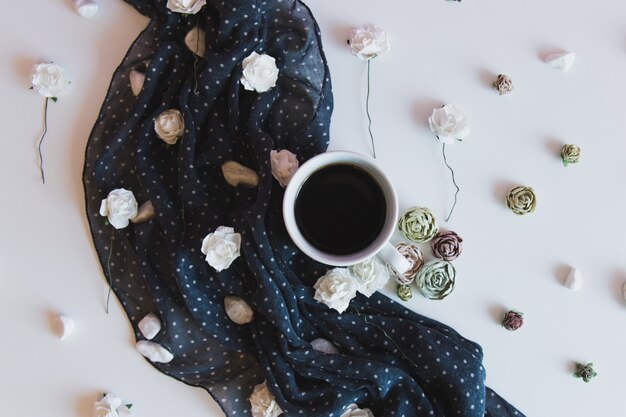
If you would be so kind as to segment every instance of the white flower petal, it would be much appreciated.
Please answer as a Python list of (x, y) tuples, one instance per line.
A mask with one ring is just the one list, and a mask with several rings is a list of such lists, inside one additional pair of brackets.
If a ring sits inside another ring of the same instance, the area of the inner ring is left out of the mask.
[(172, 353), (159, 344), (154, 342), (141, 340), (136, 343), (136, 348), (141, 354), (152, 362), (157, 363), (169, 363), (174, 357)]
[(368, 24), (353, 30), (349, 42), (352, 53), (361, 59), (366, 61), (387, 52), (390, 48), (390, 41), (386, 32), (378, 26)]
[(329, 271), (323, 276), (318, 279), (314, 286), (315, 292), (314, 298), (318, 301), (324, 303), (330, 308), (334, 309), (342, 314), (348, 307), (351, 299), (355, 297), (359, 284), (347, 268), (334, 268)]

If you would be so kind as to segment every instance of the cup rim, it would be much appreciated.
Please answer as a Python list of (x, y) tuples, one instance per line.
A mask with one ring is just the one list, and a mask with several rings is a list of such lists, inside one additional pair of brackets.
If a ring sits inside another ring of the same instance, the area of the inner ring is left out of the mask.
[[(317, 261), (325, 264), (339, 267), (353, 265), (364, 261), (376, 255), (390, 239), (395, 230), (398, 216), (398, 200), (393, 184), (387, 175), (371, 157), (350, 151), (337, 150), (324, 152), (313, 157), (300, 166), (291, 179), (285, 190), (282, 207), (283, 211), (283, 218), (288, 234), (296, 245), (304, 254)], [(387, 213), (384, 225), (378, 237), (367, 247), (353, 254), (343, 255), (335, 255), (324, 252), (316, 248), (308, 242), (300, 232), (295, 219), (295, 201), (300, 190), (305, 181), (315, 172), (325, 166), (343, 162), (355, 164), (364, 169), (379, 183), (385, 195)]]

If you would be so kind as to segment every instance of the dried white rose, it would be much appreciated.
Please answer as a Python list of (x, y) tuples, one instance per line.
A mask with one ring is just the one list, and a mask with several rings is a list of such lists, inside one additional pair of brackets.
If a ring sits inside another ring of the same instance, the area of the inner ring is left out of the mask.
[(138, 210), (138, 204), (132, 192), (126, 189), (120, 188), (112, 191), (108, 194), (107, 198), (102, 201), (99, 214), (107, 217), (109, 222), (114, 228), (119, 229), (127, 227), (129, 223), (129, 220), (137, 216)]
[(74, 0), (73, 3), (75, 9), (78, 14), (83, 17), (88, 18), (95, 16), (97, 13), (99, 8), (98, 4), (93, 0)]
[(371, 59), (386, 52), (390, 49), (390, 41), (386, 32), (381, 28), (375, 25), (367, 24), (352, 31), (349, 43), (353, 54), (361, 59), (366, 61)]
[(279, 151), (271, 150), (270, 157), (272, 174), (282, 187), (286, 187), (289, 182), (299, 167), (299, 162), (295, 154), (285, 149)]
[(253, 310), (247, 302), (240, 297), (236, 296), (226, 296), (224, 299), (224, 304), (227, 315), (234, 323), (239, 324), (245, 324), (251, 322), (253, 318), (254, 314)]
[(565, 72), (569, 71), (573, 65), (576, 57), (574, 53), (570, 52), (559, 52), (546, 56), (545, 61), (548, 65), (558, 70)]
[(68, 94), (71, 82), (68, 78), (64, 69), (55, 63), (43, 63), (34, 66), (32, 77), (32, 88), (39, 93), (43, 97), (56, 99)]
[(154, 129), (158, 137), (168, 144), (173, 145), (178, 141), (179, 137), (183, 135), (184, 131), (184, 121), (181, 112), (176, 109), (170, 109), (161, 113), (154, 122)]
[(58, 314), (54, 320), (54, 331), (60, 340), (64, 340), (68, 336), (73, 333), (76, 327), (76, 324), (74, 319), (68, 316), (62, 314)]
[(172, 361), (174, 357), (172, 353), (168, 350), (159, 344), (151, 341), (140, 340), (136, 343), (136, 347), (137, 351), (152, 362), (157, 363), (168, 363)]
[(373, 258), (349, 267), (349, 269), (352, 274), (357, 280), (359, 284), (358, 292), (359, 292), (367, 297), (369, 297), (377, 291), (385, 286), (390, 277), (386, 268), (378, 261), (374, 258)]
[(450, 145), (454, 144), (457, 141), (462, 141), (469, 135), (470, 131), (469, 123), (467, 117), (460, 109), (453, 105), (446, 105), (441, 108), (434, 109), (432, 114), (429, 118), (429, 123), (431, 131), (436, 134), (439, 140), (445, 144)]
[(99, 401), (94, 402), (92, 413), (92, 417), (127, 417), (132, 415), (128, 406), (122, 403), (122, 399), (110, 393), (106, 393)]
[(160, 319), (153, 313), (149, 313), (138, 323), (138, 327), (141, 333), (146, 339), (150, 340), (154, 338), (160, 331), (162, 327)]
[(172, 11), (177, 13), (190, 14), (194, 14), (198, 13), (203, 6), (206, 5), (206, 0), (168, 0), (167, 4), (167, 8)]
[(355, 297), (359, 284), (347, 268), (334, 268), (327, 272), (324, 276), (320, 277), (314, 285), (315, 293), (314, 298), (319, 301), (336, 310), (340, 313), (344, 312), (348, 307), (351, 299)]
[(249, 399), (251, 406), (252, 417), (277, 417), (283, 412), (276, 402), (274, 396), (269, 390), (265, 382), (264, 383), (256, 385)]
[(243, 70), (241, 80), (240, 80), (245, 89), (251, 91), (256, 91), (260, 93), (268, 91), (271, 88), (275, 86), (278, 78), (279, 71), (276, 65), (275, 58), (265, 54), (260, 55), (253, 51), (250, 55), (243, 60), (242, 65)]
[(209, 234), (204, 238), (201, 251), (205, 254), (207, 263), (214, 268), (218, 272), (228, 268), (236, 258), (240, 256), (241, 236), (239, 233), (235, 233), (232, 227), (219, 226), (214, 232)]
[(374, 417), (372, 411), (368, 408), (363, 409), (359, 408), (357, 404), (352, 404), (347, 407), (347, 408), (342, 414), (340, 417)]

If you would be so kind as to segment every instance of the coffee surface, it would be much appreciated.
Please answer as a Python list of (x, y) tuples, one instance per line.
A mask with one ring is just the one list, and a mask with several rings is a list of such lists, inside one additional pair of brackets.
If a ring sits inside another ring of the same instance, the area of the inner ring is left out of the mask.
[(355, 253), (369, 246), (379, 235), (384, 225), (386, 216), (386, 206), (384, 193), (377, 181), (367, 172), (353, 164), (332, 164), (324, 167), (313, 173), (303, 184), (296, 199), (295, 208), (296, 223), (305, 239), (316, 248), (327, 253), (337, 255), (346, 255)]

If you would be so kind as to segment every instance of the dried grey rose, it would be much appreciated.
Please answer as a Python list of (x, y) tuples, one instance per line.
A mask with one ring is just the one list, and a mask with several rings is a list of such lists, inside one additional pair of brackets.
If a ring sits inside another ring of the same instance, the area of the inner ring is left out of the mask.
[(403, 301), (407, 301), (412, 298), (412, 291), (410, 285), (403, 285), (399, 284), (397, 288), (397, 294), (399, 298)]
[(417, 278), (417, 286), (420, 292), (427, 298), (434, 300), (441, 300), (451, 293), (455, 285), (456, 275), (456, 271), (454, 267), (450, 262), (442, 260), (436, 260), (426, 263), (419, 272)]
[(524, 186), (520, 186), (512, 189), (506, 197), (506, 203), (508, 208), (518, 215), (523, 215), (534, 212), (536, 208), (536, 196), (534, 190), (530, 187)]
[(446, 232), (440, 232), (433, 240), (431, 244), (434, 256), (447, 261), (451, 261), (457, 258), (462, 253), (462, 245), (463, 239), (456, 233), (452, 231), (448, 231)]
[(568, 166), (570, 164), (574, 164), (579, 162), (580, 158), (581, 152), (580, 148), (576, 145), (572, 144), (567, 144), (563, 146), (561, 152), (561, 156), (564, 166)]
[(507, 76), (503, 74), (499, 74), (494, 82), (493, 81), (493, 86), (497, 92), (501, 95), (509, 94), (514, 88), (512, 80)]
[(407, 271), (401, 274), (396, 271), (391, 265), (387, 264), (387, 268), (390, 274), (395, 277), (397, 282), (402, 285), (408, 285), (413, 282), (419, 270), (424, 264), (424, 257), (422, 251), (417, 246), (401, 242), (395, 245), (396, 249), (409, 261), (410, 266)]
[(585, 364), (576, 362), (576, 370), (574, 376), (578, 378), (582, 378), (584, 382), (588, 383), (593, 378), (597, 376), (597, 372), (594, 370), (593, 363), (589, 363)]
[(432, 239), (439, 231), (439, 227), (436, 219), (434, 215), (429, 209), (422, 207), (413, 207), (405, 212), (400, 219), (398, 223), (398, 228), (408, 240), (415, 242), (426, 242)]

